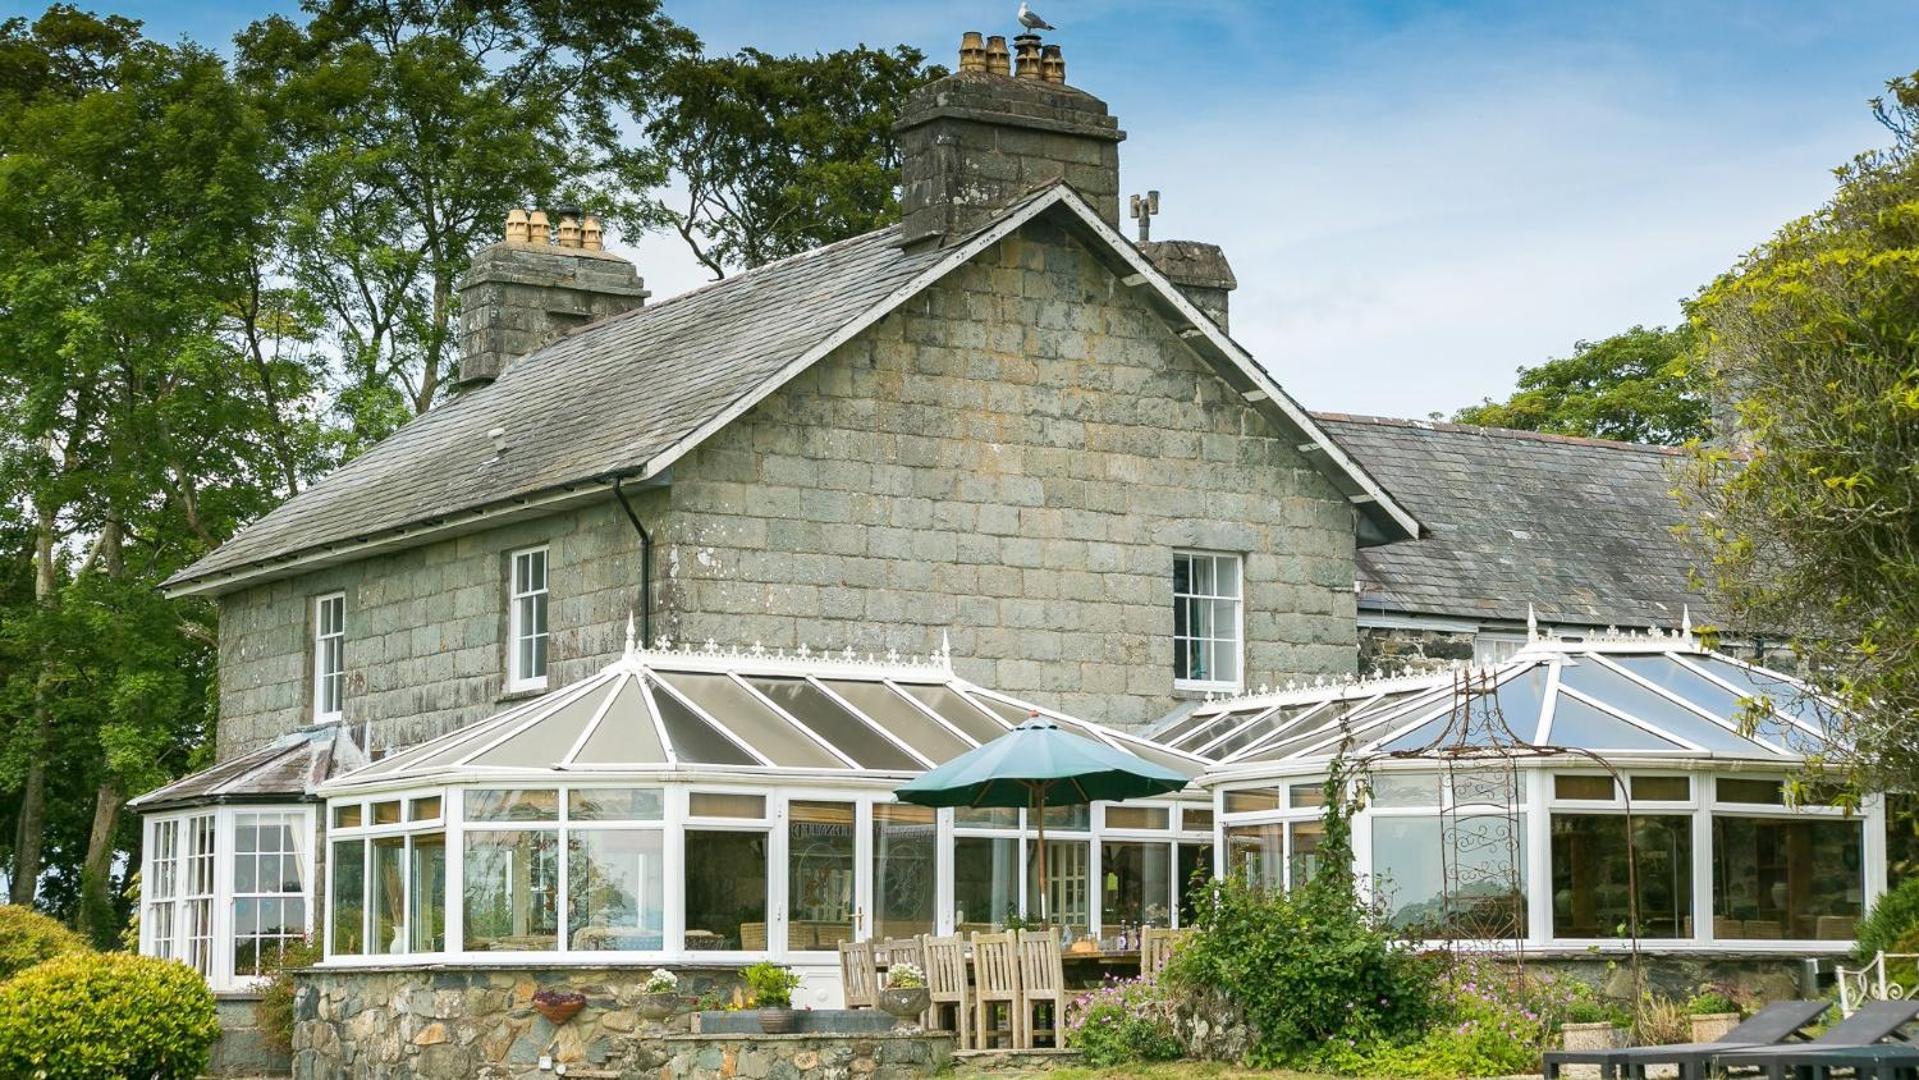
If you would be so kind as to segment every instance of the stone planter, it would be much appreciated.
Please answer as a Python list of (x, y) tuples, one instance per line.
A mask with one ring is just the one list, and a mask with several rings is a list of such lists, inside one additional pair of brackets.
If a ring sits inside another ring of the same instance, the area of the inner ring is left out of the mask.
[(656, 1021), (665, 1021), (687, 1009), (688, 999), (683, 995), (675, 993), (648, 993), (640, 996), (637, 1002), (636, 1009), (640, 1016), (646, 1019)]
[(567, 1023), (584, 1008), (586, 1001), (583, 995), (570, 995), (546, 1000), (536, 997), (533, 1002), (533, 1007), (553, 1025), (558, 1026)]
[(790, 1008), (761, 1008), (757, 1013), (762, 1032), (769, 1035), (790, 1034), (795, 1031), (798, 1021), (797, 1011)]
[(1566, 1023), (1561, 1026), (1562, 1047), (1568, 1051), (1588, 1051), (1620, 1048), (1626, 1045), (1627, 1030), (1615, 1027), (1609, 1022), (1591, 1022), (1587, 1023)]
[(877, 998), (878, 1007), (898, 1019), (905, 1020), (922, 1016), (930, 1005), (930, 992), (926, 987), (903, 988), (889, 988), (880, 989)]
[(1690, 1016), (1692, 1042), (1716, 1042), (1740, 1023), (1740, 1015), (1734, 1011), (1727, 1013), (1697, 1014)]

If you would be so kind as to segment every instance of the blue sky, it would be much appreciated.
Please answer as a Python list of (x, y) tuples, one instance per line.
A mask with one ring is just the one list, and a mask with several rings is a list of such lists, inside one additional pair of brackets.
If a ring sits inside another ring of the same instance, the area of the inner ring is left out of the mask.
[[(1161, 189), (1163, 208), (1154, 236), (1222, 242), (1242, 284), (1233, 299), (1233, 332), (1308, 407), (1411, 416), (1446, 410), (1510, 389), (1513, 369), (1633, 324), (1673, 322), (1681, 300), (1789, 218), (1813, 209), (1831, 192), (1831, 167), (1884, 139), (1864, 104), (1888, 78), (1919, 66), (1919, 6), (1898, 2), (1697, 4), (1691, 3), (1297, 3), (1032, 0), (1059, 29), (1071, 83), (1106, 98), (1130, 136), (1120, 149), (1124, 190)], [(1010, 33), (1017, 0), (667, 3), (717, 53), (748, 44), (783, 52), (909, 41), (948, 65), (962, 30)], [(104, 7), (145, 19), (155, 36), (221, 42), (268, 5), (122, 0)], [(670, 237), (633, 245), (650, 288), (661, 297), (698, 283), (704, 276)], [(0, 0), (0, 12), (29, 13), (40, 7)]]

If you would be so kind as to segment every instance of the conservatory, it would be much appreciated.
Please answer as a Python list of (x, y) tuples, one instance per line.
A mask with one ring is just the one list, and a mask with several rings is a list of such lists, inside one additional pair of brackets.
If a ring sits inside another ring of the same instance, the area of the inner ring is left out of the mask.
[(1048, 809), (1048, 881), (1034, 881), (1033, 823), (1020, 810), (932, 810), (895, 802), (892, 793), (903, 781), (1003, 733), (1032, 715), (1197, 777), (1205, 760), (1025, 703), (959, 678), (945, 653), (927, 659), (723, 649), (630, 649), (601, 673), (323, 784), (326, 878), (322, 925), (328, 966), (411, 964), (727, 964), (773, 956), (828, 982), (842, 940), (991, 929), (1038, 907), (1039, 888), (1077, 936), (1113, 936), (1143, 925), (1177, 925), (1191, 871), (1212, 862), (1212, 801), (1196, 789), (1162, 800)]
[(1352, 826), (1355, 869), (1376, 902), (1409, 937), (1428, 940), (1489, 939), (1532, 951), (1585, 952), (1641, 947), (1728, 953), (1834, 953), (1848, 947), (1857, 921), (1887, 884), (1885, 811), (1879, 798), (1848, 808), (1808, 777), (1807, 765), (1828, 746), (1829, 709), (1796, 680), (1702, 647), (1691, 634), (1615, 635), (1567, 643), (1535, 633), (1514, 658), (1487, 671), (1285, 690), (1216, 701), (1165, 721), (1150, 734), (1168, 747), (1204, 757), (1221, 827), (1222, 866), (1274, 887), (1290, 887), (1315, 872), (1325, 777), (1336, 758), (1348, 763), (1366, 793)]

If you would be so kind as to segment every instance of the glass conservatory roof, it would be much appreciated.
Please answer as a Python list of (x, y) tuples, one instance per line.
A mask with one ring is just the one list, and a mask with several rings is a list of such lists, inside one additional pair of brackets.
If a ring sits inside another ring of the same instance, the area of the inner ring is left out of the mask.
[(1147, 734), (1167, 746), (1207, 758), (1221, 770), (1330, 757), (1343, 746), (1361, 756), (1418, 756), (1462, 748), (1507, 745), (1523, 750), (1576, 750), (1623, 757), (1703, 758), (1793, 762), (1820, 752), (1830, 744), (1831, 708), (1795, 679), (1700, 647), (1690, 634), (1664, 635), (1654, 633), (1562, 642), (1534, 639), (1508, 663), (1471, 674), (1471, 702), (1462, 719), (1463, 678), (1456, 671), (1418, 677), (1295, 688), (1212, 701), (1170, 718)]
[(391, 755), (326, 785), (322, 795), (372, 785), (559, 772), (580, 775), (686, 769), (857, 774), (916, 775), (998, 736), (1037, 712), (1078, 734), (1196, 777), (1207, 761), (977, 686), (954, 674), (949, 653), (926, 658), (764, 650), (723, 650), (709, 642), (704, 648), (633, 649), (596, 674), (464, 728)]

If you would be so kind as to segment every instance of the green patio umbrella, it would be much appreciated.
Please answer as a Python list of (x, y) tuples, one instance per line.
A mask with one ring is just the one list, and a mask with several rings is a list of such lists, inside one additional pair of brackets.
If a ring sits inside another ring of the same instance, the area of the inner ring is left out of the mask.
[(1097, 801), (1118, 801), (1174, 792), (1188, 785), (1189, 777), (1126, 752), (1064, 730), (1034, 713), (1032, 718), (1006, 734), (953, 759), (895, 790), (901, 801), (931, 807), (1012, 807), (1036, 809), (1041, 919), (1047, 919), (1047, 852), (1044, 831), (1044, 813), (1047, 805), (1079, 805)]

